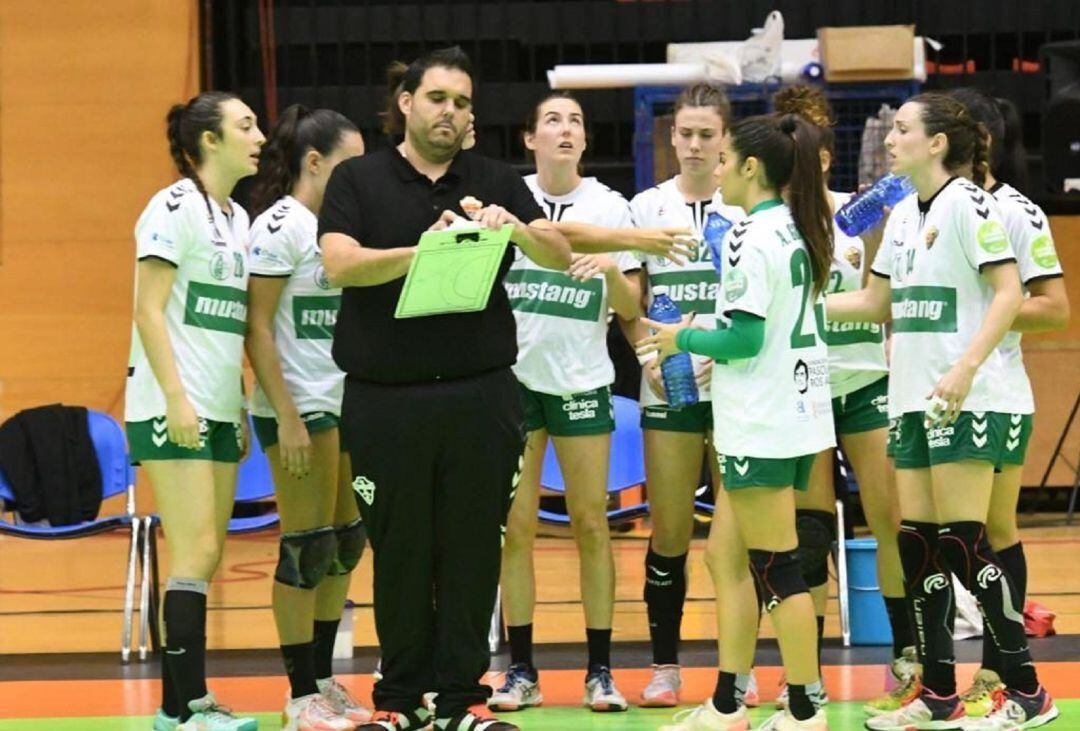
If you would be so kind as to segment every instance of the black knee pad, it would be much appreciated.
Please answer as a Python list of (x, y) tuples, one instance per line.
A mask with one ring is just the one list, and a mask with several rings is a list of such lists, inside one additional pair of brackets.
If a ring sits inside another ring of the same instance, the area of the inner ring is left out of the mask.
[(836, 535), (836, 520), (834, 515), (826, 511), (812, 510), (796, 510), (796, 528), (799, 542), (798, 553), (802, 572), (808, 586), (815, 587), (828, 583), (828, 561)]
[(335, 528), (337, 544), (336, 554), (326, 575), (336, 576), (349, 574), (354, 570), (362, 556), (366, 540), (366, 530), (361, 518), (358, 518), (351, 523)]
[(777, 552), (752, 549), (748, 552), (755, 581), (760, 587), (760, 592), (764, 600), (765, 610), (771, 612), (785, 599), (796, 594), (808, 592), (808, 588), (800, 566), (797, 550)]
[(277, 582), (297, 588), (312, 589), (318, 585), (327, 573), (335, 557), (337, 549), (337, 540), (334, 528), (329, 526), (308, 530), (281, 534), (279, 558), (274, 578)]
[(925, 596), (944, 590), (950, 586), (950, 579), (938, 560), (938, 534), (939, 526), (936, 524), (905, 520), (901, 524), (898, 540), (898, 547), (904, 574), (906, 594), (910, 597)]

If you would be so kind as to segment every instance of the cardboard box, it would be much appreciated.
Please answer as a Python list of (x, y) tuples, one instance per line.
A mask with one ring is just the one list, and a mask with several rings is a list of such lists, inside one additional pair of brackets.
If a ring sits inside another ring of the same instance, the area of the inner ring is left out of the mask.
[(905, 80), (915, 78), (914, 25), (895, 25), (890, 26), (828, 27), (818, 29), (819, 53), (827, 82), (844, 82), (890, 80)]

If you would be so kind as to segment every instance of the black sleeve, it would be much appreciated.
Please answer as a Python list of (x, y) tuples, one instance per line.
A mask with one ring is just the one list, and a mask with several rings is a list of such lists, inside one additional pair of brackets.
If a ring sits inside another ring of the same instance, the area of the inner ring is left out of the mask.
[(342, 233), (362, 243), (361, 230), (360, 198), (350, 166), (347, 161), (336, 166), (327, 184), (318, 219), (318, 236), (328, 233)]
[(546, 219), (544, 212), (537, 203), (532, 193), (522, 178), (513, 168), (506, 166), (505, 185), (504, 189), (508, 191), (506, 209), (524, 223), (528, 224), (538, 219)]

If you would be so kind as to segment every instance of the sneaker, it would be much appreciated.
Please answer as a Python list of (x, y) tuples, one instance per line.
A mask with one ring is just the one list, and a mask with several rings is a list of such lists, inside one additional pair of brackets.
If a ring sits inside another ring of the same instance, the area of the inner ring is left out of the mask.
[(288, 700), (282, 713), (282, 731), (353, 731), (356, 724), (347, 719), (337, 712), (324, 696), (319, 693), (315, 693)]
[(193, 714), (188, 720), (176, 726), (176, 731), (257, 731), (258, 723), (254, 718), (246, 717), (237, 717), (227, 708), (218, 705), (214, 696), (208, 693), (205, 697), (190, 701), (188, 705)]
[(430, 713), (424, 708), (419, 708), (411, 712), (390, 711), (376, 710), (368, 721), (357, 726), (355, 731), (416, 731), (430, 729)]
[(506, 672), (503, 685), (494, 691), (487, 702), (487, 706), (494, 711), (505, 712), (511, 712), (542, 705), (543, 700), (538, 681), (538, 674), (535, 669), (531, 668), (526, 663), (517, 663), (509, 666)]
[(996, 671), (980, 668), (975, 674), (971, 687), (960, 696), (965, 708), (966, 715), (970, 718), (980, 718), (986, 716), (993, 711), (995, 706), (994, 695), (995, 691), (1004, 690), (1004, 685)]
[(584, 704), (596, 712), (615, 712), (626, 711), (628, 707), (627, 701), (615, 686), (610, 669), (606, 667), (601, 667), (596, 671), (588, 674), (586, 678)]
[(751, 671), (746, 691), (744, 695), (743, 701), (748, 708), (755, 708), (760, 706), (760, 697), (758, 685), (755, 673)]
[(903, 650), (902, 656), (894, 660), (890, 668), (891, 673), (897, 684), (894, 688), (884, 695), (869, 701), (863, 706), (864, 712), (870, 716), (876, 716), (895, 711), (916, 699), (921, 692), (922, 688), (919, 674), (921, 669), (917, 660), (915, 648), (908, 647)]
[(824, 709), (818, 708), (814, 716), (804, 720), (799, 720), (786, 710), (779, 711), (769, 718), (759, 727), (757, 731), (828, 731), (828, 724)]
[(1059, 710), (1044, 687), (1040, 686), (1035, 694), (1027, 695), (1014, 690), (998, 690), (994, 692), (994, 709), (984, 717), (972, 721), (966, 728), (975, 731), (1018, 731), (1035, 728), (1047, 724), (1058, 717)]
[(679, 695), (681, 687), (680, 665), (665, 664), (663, 665), (653, 665), (652, 679), (643, 691), (640, 706), (649, 708), (674, 707), (679, 704)]
[(947, 697), (939, 697), (924, 688), (918, 697), (896, 710), (867, 719), (864, 726), (871, 731), (912, 731), (958, 729), (965, 728), (964, 708), (957, 694)]
[(436, 719), (432, 727), (433, 731), (520, 731), (519, 727), (511, 723), (499, 720), (485, 704), (477, 704), (470, 707), (465, 711), (449, 719)]
[[(784, 710), (788, 709), (789, 699), (789, 693), (786, 679), (782, 678), (780, 682), (781, 689), (777, 696), (775, 703), (777, 709)], [(829, 704), (829, 698), (823, 684), (820, 695), (816, 698), (816, 702), (819, 707), (823, 707)]]
[(372, 716), (372, 712), (355, 699), (346, 687), (331, 676), (330, 678), (316, 680), (319, 692), (335, 711), (339, 715), (351, 721), (354, 725), (367, 722)]
[(180, 722), (178, 717), (174, 717), (168, 716), (160, 707), (155, 714), (152, 731), (175, 731)]
[(713, 704), (712, 699), (708, 699), (702, 704), (693, 708), (681, 711), (674, 716), (672, 724), (661, 726), (660, 731), (749, 731), (750, 723), (745, 706), (740, 706), (733, 714), (725, 714), (718, 711)]

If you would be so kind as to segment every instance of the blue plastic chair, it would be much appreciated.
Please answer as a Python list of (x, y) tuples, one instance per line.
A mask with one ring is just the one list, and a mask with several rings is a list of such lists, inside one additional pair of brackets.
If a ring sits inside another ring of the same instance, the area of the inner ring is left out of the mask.
[[(620, 396), (613, 396), (615, 430), (612, 435), (608, 480), (608, 494), (614, 494), (645, 483), (645, 474), (642, 431), (640, 427), (640, 415), (637, 401)], [(540, 482), (543, 488), (565, 494), (565, 485), (553, 443), (549, 440), (543, 463)], [(648, 513), (648, 503), (636, 505), (608, 511), (608, 521), (614, 523), (635, 519)], [(546, 522), (567, 525), (571, 522), (568, 515), (548, 511), (541, 509), (538, 517)]]
[[(75, 539), (120, 529), (130, 530), (130, 536), (126, 576), (121, 645), (121, 660), (126, 663), (129, 659), (132, 632), (136, 567), (139, 541), (140, 523), (135, 514), (134, 471), (129, 460), (124, 433), (120, 425), (108, 414), (88, 409), (88, 428), (99, 465), (102, 482), (102, 498), (106, 499), (121, 494), (127, 495), (123, 514), (105, 516), (81, 523), (67, 526), (29, 525), (6, 521), (0, 518), (0, 533), (21, 538), (41, 540), (56, 540)], [(6, 505), (17, 509), (13, 490), (4, 475), (0, 472), (0, 497)]]

